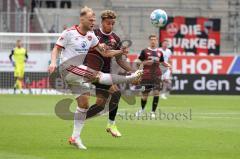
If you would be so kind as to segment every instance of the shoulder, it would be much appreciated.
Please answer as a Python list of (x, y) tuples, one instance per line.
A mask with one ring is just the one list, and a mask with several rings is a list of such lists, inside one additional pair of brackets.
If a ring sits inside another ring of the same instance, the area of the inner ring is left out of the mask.
[(120, 41), (120, 37), (114, 32), (112, 32), (112, 35), (116, 41)]
[(172, 54), (172, 51), (169, 49), (167, 49), (167, 52), (170, 54)]
[(62, 33), (62, 35), (66, 36), (75, 35), (73, 34), (78, 34), (78, 32), (76, 28), (76, 25), (73, 25), (72, 27), (65, 29)]
[(160, 51), (163, 52), (163, 49), (161, 47), (157, 49)]
[(96, 36), (101, 34), (101, 32), (99, 28), (94, 29), (93, 31)]
[(71, 27), (64, 30), (63, 32), (70, 32), (74, 30), (76, 30), (76, 25), (75, 25), (71, 26)]
[(143, 54), (145, 54), (147, 52), (148, 48), (144, 48), (146, 49), (142, 49), (141, 52)]
[(86, 35), (87, 36), (97, 37), (96, 36), (96, 35), (94, 31), (88, 31)]

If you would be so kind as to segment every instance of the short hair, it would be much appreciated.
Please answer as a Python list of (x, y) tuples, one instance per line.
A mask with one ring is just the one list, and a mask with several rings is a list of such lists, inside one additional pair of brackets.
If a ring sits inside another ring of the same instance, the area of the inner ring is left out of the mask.
[(167, 41), (169, 40), (165, 39), (161, 42), (163, 43), (164, 42), (169, 42)]
[(117, 16), (115, 12), (111, 10), (104, 10), (101, 14), (101, 18), (102, 20), (107, 19), (116, 19)]
[(154, 37), (156, 38), (158, 37), (154, 34), (152, 34), (148, 37), (149, 39), (149, 40)]
[(17, 43), (21, 42), (20, 38), (19, 40), (18, 38), (16, 42)]
[(95, 15), (92, 9), (93, 8), (90, 8), (86, 6), (84, 6), (80, 11), (80, 17), (84, 16), (89, 12), (93, 13)]

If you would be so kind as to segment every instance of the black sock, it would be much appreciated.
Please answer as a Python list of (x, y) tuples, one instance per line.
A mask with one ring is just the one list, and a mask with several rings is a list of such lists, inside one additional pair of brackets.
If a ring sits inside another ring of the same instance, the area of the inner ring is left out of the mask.
[(146, 106), (147, 100), (145, 100), (141, 99), (141, 106), (143, 111), (145, 107)]
[(112, 94), (112, 95), (111, 99), (109, 103), (109, 120), (114, 121), (117, 114), (118, 106), (119, 101), (121, 96), (121, 92), (119, 91), (115, 92)]
[(152, 106), (152, 111), (155, 112), (158, 104), (159, 98), (159, 96), (154, 96)]
[(96, 115), (103, 110), (104, 110), (104, 106), (100, 106), (96, 104), (93, 105), (88, 109), (86, 118), (88, 118), (92, 117)]

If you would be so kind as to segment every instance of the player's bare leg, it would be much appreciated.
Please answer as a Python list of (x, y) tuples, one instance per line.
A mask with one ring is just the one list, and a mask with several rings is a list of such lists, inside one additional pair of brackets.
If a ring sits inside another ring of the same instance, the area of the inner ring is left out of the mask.
[(78, 106), (74, 115), (74, 126), (72, 135), (70, 139), (69, 138), (69, 143), (75, 146), (80, 149), (87, 149), (82, 142), (81, 137), (80, 139), (81, 132), (84, 126), (84, 124), (86, 117), (89, 105), (89, 99), (90, 93), (86, 93), (76, 98)]

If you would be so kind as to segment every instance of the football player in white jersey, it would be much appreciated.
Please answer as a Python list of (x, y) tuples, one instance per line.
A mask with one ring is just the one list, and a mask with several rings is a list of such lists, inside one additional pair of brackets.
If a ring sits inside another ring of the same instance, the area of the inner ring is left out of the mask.
[[(96, 71), (87, 67), (88, 66), (83, 65), (84, 58), (88, 52), (90, 48), (95, 48), (102, 56), (113, 57), (122, 54), (127, 54), (128, 52), (126, 48), (119, 50), (105, 50), (104, 46), (99, 44), (99, 41), (95, 34), (92, 31), (94, 26), (95, 20), (95, 15), (92, 9), (84, 6), (80, 13), (80, 24), (76, 25), (69, 29), (63, 31), (62, 35), (58, 39), (54, 48), (51, 55), (51, 63), (49, 66), (49, 72), (52, 73), (56, 68), (56, 63), (57, 57), (61, 52), (61, 65), (68, 64), (70, 60), (70, 65), (64, 68), (63, 72), (67, 70), (67, 74), (63, 75), (66, 82), (70, 87), (73, 92), (74, 89), (80, 92), (77, 92), (78, 96), (76, 98), (78, 106), (74, 115), (74, 126), (72, 135), (69, 140), (70, 144), (75, 146), (80, 149), (86, 149), (80, 138), (80, 134), (83, 127), (89, 105), (90, 90), (92, 86), (86, 79), (86, 78), (91, 81), (96, 81), (102, 84), (111, 85), (120, 83), (131, 82), (140, 78), (142, 74), (142, 70), (139, 70), (129, 76), (125, 76), (113, 75)], [(71, 60), (75, 58), (78, 59), (79, 55), (83, 55), (83, 58), (79, 59), (77, 66), (71, 65)]]
[[(163, 86), (162, 93), (160, 97), (163, 99), (167, 99), (166, 95), (171, 89), (171, 83), (172, 85), (171, 79), (172, 81), (171, 73), (171, 69), (169, 68), (168, 68), (165, 67), (161, 68), (163, 73), (162, 76)], [(170, 49), (168, 47), (168, 41), (166, 40), (165, 39), (162, 43), (162, 47), (160, 48), (163, 54), (164, 60), (166, 62), (171, 64), (171, 57), (172, 53)]]

